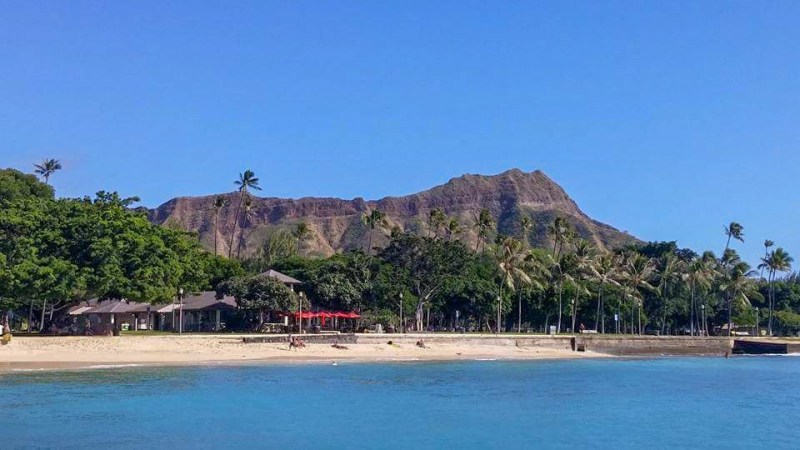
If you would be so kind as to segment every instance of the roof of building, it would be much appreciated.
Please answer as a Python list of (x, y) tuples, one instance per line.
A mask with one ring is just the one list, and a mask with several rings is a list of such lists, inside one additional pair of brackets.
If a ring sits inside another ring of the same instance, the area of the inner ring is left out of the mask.
[(284, 274), (272, 269), (265, 271), (258, 276), (264, 276), (273, 278), (278, 280), (285, 284), (291, 285), (302, 284), (302, 282), (296, 279)]

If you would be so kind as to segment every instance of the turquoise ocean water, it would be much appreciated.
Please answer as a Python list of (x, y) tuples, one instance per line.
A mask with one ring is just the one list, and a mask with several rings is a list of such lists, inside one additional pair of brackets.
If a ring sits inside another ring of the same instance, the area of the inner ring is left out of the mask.
[(671, 358), (632, 360), (608, 360), (366, 364), (163, 368), (133, 368), (51, 373), (33, 372), (0, 375), (0, 448), (276, 448), (299, 449), (342, 448), (449, 448), (472, 449), (503, 448), (800, 448), (800, 357), (742, 357), (738, 358)]

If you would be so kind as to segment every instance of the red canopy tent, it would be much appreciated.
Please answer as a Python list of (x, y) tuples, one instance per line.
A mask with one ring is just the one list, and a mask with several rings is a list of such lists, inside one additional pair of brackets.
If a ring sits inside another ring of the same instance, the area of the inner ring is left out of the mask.
[(320, 318), (322, 327), (326, 325), (327, 319), (333, 318), (354, 319), (362, 318), (359, 314), (351, 311), (352, 312), (333, 311), (335, 312), (325, 311), (314, 312), (304, 311), (302, 313), (296, 312), (289, 314), (296, 319), (307, 319)]

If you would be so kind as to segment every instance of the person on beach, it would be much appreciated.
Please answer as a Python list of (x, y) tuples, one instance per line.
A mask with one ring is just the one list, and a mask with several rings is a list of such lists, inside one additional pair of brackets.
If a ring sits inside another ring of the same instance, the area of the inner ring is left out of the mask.
[(10, 344), (12, 337), (11, 331), (8, 320), (8, 315), (5, 314), (2, 326), (2, 330), (0, 333), (0, 344), (5, 345)]

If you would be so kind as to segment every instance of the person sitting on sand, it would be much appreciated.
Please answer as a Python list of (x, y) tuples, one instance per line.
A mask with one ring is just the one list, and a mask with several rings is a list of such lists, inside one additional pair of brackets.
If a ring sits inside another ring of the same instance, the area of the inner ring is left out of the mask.
[(428, 347), (425, 344), (422, 340), (420, 340), (416, 342), (416, 346), (424, 349)]

